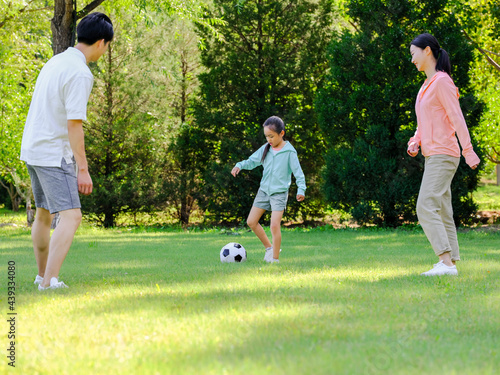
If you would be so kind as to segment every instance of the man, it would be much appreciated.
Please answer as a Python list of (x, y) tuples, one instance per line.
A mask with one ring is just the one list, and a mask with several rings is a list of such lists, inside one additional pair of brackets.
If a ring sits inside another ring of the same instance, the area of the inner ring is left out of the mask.
[[(77, 45), (51, 58), (42, 69), (37, 80), (24, 130), (21, 149), (21, 160), (25, 161), (30, 175), (36, 207), (36, 215), (32, 230), (32, 240), (39, 273), (35, 280), (39, 290), (65, 288), (66, 284), (58, 279), (60, 270), (82, 218), (80, 201), (78, 193), (89, 195), (92, 191), (93, 185), (89, 172), (85, 153), (84, 136), (82, 123), (86, 118), (87, 103), (93, 84), (93, 77), (87, 63), (96, 61), (105, 53), (114, 35), (112, 21), (104, 14), (96, 12), (88, 15), (81, 20), (77, 28)], [(58, 212), (60, 216), (59, 224), (50, 238), (50, 228), (53, 214)]]

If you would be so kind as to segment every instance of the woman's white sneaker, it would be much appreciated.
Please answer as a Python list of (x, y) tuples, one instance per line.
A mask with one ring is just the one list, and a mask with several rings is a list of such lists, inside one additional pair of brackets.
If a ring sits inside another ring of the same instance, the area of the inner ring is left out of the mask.
[(443, 261), (441, 261), (434, 265), (432, 269), (428, 271), (421, 274), (421, 275), (428, 276), (453, 275), (458, 275), (458, 272), (456, 266), (454, 265), (450, 267), (450, 266), (445, 265)]

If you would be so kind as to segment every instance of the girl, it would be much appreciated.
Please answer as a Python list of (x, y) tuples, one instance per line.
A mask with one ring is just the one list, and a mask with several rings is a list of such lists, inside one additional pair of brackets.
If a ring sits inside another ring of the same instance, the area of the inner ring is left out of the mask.
[(436, 38), (429, 34), (421, 34), (412, 41), (410, 47), (412, 61), (419, 71), (424, 71), (427, 77), (418, 94), (416, 103), (417, 129), (414, 136), (408, 142), (408, 154), (413, 157), (417, 155), (420, 145), (425, 159), (425, 168), (417, 203), (417, 213), (419, 221), (439, 260), (432, 269), (421, 274), (426, 276), (443, 275), (457, 275), (456, 261), (460, 260), (458, 243), (451, 202), (451, 183), (460, 161), (460, 150), (455, 133), (458, 137), (466, 162), (472, 169), (476, 169), (480, 161), (473, 149), (467, 127), (458, 101), (459, 95), (451, 77), (451, 65), (447, 52), (441, 48)]
[[(291, 183), (291, 174), (294, 174), (298, 188), (298, 192), (296, 198), (299, 202), (304, 200), (306, 187), (305, 178), (298, 159), (296, 150), (289, 142), (284, 140), (285, 130), (284, 122), (278, 116), (272, 116), (266, 120), (263, 126), (265, 136), (268, 142), (251, 155), (249, 159), (236, 164), (230, 173), (235, 177), (243, 169), (251, 170), (262, 164), (264, 169), (260, 185), (247, 221), (249, 226), (265, 246), (265, 253), (264, 260), (269, 263), (278, 262), (281, 243), (281, 221), (288, 197), (288, 190)], [(272, 245), (258, 220), (267, 210), (272, 210), (271, 221)]]

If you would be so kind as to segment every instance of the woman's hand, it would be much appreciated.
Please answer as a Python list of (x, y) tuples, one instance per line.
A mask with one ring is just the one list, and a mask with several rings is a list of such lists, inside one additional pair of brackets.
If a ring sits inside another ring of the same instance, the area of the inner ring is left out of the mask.
[(414, 157), (418, 155), (419, 146), (418, 145), (416, 142), (411, 142), (408, 147), (407, 152), (410, 156)]
[(240, 171), (240, 168), (236, 167), (234, 167), (231, 172), (231, 173), (235, 178), (236, 176)]

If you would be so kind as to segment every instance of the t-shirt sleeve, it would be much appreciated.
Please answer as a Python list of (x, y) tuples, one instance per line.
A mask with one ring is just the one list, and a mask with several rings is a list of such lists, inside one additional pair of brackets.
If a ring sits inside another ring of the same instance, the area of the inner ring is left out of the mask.
[(65, 84), (63, 90), (64, 104), (66, 111), (67, 120), (87, 120), (87, 105), (93, 84), (93, 80), (92, 77), (80, 76), (75, 76)]

